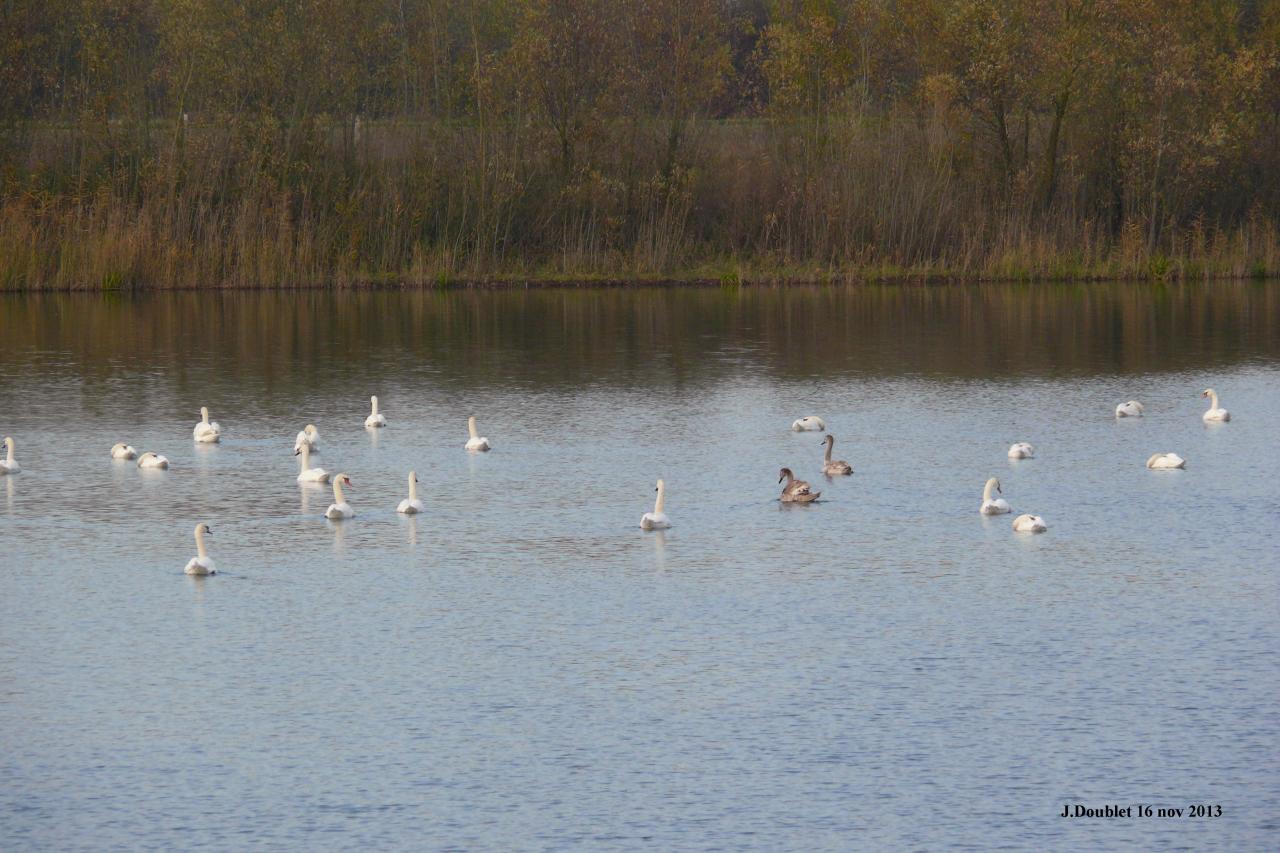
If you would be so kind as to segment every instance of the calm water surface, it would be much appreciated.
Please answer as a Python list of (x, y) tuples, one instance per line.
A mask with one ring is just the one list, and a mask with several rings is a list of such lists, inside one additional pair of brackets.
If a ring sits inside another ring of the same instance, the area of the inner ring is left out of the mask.
[[(0, 480), (0, 843), (6, 849), (208, 848), (693, 849), (1274, 849), (1280, 822), (1276, 521), (1280, 520), (1280, 286), (1223, 284), (1210, 286), (792, 289), (5, 297), (0, 300), (0, 434), (15, 436), (23, 473)], [(291, 437), (309, 421), (323, 433), (316, 465), (352, 476), (355, 520), (327, 522), (328, 487), (298, 487)], [(1222, 805), (1216, 819), (1060, 819), (1065, 804)], [(1043, 514), (1050, 532), (1028, 537), (976, 512), (985, 478), (998, 475), (1015, 510)], [(819, 434), (788, 431), (802, 414), (822, 415), (856, 474), (832, 483), (821, 478)], [(209, 522), (219, 576), (183, 576), (196, 521)], [(824, 491), (819, 504), (789, 508), (776, 502), (783, 464)], [(173, 470), (149, 473), (107, 457), (118, 439), (169, 456)], [(665, 476), (673, 530), (648, 534), (636, 528)], [(412, 519), (395, 514), (409, 468), (417, 469), (427, 513)], [(204, 404), (227, 431), (220, 446), (195, 446), (190, 431)], [(1206, 427), (1199, 391), (1213, 385), (1236, 419)], [(473, 456), (461, 450), (471, 413), (497, 449)], [(1187, 457), (1186, 471), (1148, 472), (1143, 461), (1158, 450)], [(379, 394), (389, 427), (363, 430), (369, 394)], [(1147, 404), (1146, 418), (1116, 422), (1113, 406), (1132, 397)], [(1015, 439), (1037, 444), (1037, 458), (1011, 463), (1004, 452)]]

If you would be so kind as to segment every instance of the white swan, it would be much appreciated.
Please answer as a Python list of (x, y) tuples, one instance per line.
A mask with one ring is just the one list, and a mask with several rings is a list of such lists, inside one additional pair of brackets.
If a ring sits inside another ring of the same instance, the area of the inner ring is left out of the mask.
[(1028, 442), (1015, 442), (1008, 450), (1008, 458), (1014, 459), (1033, 458), (1035, 447)]
[(826, 429), (825, 422), (820, 417), (814, 416), (805, 416), (794, 421), (791, 426), (792, 431), (822, 431)]
[(146, 452), (138, 456), (137, 467), (149, 469), (168, 469), (170, 464), (166, 457), (152, 452)]
[(416, 472), (410, 471), (408, 475), (408, 487), (409, 493), (408, 497), (400, 502), (397, 508), (397, 512), (405, 514), (417, 514), (424, 511), (423, 503), (417, 498), (417, 481)]
[(1014, 519), (1012, 526), (1015, 532), (1038, 533), (1047, 531), (1047, 526), (1042, 518), (1036, 515), (1027, 514), (1023, 514)]
[(1224, 422), (1229, 421), (1231, 417), (1229, 411), (1219, 406), (1219, 399), (1215, 390), (1211, 389), (1206, 389), (1201, 396), (1210, 398), (1210, 408), (1202, 415), (1202, 419), (1207, 422), (1219, 421)]
[(305, 446), (310, 450), (314, 451), (318, 449), (319, 432), (314, 424), (308, 424), (304, 429), (297, 434), (295, 441), (294, 450), (296, 451)]
[(6, 459), (0, 462), (0, 475), (18, 474), (22, 469), (15, 459), (14, 453), (15, 441), (10, 437), (5, 437), (3, 443), (7, 451)]
[(1124, 403), (1117, 405), (1115, 411), (1115, 417), (1119, 418), (1126, 417), (1143, 417), (1144, 406), (1139, 402), (1135, 400), (1131, 400)]
[(294, 456), (300, 456), (300, 472), (296, 482), (329, 483), (329, 475), (323, 468), (310, 468), (310, 446), (304, 442), (299, 448), (294, 451)]
[(1151, 456), (1146, 463), (1146, 467), (1150, 469), (1166, 470), (1171, 469), (1180, 469), (1185, 468), (1186, 460), (1182, 458), (1175, 453), (1158, 453)]
[(664, 511), (665, 499), (665, 484), (663, 480), (658, 479), (655, 490), (657, 494), (654, 510), (643, 514), (640, 523), (640, 527), (645, 530), (657, 530), (671, 528), (671, 523)]
[(993, 477), (987, 480), (983, 492), (983, 499), (980, 509), (980, 513), (986, 515), (1002, 514), (1011, 512), (1011, 506), (1002, 498), (992, 499), (992, 490), (1003, 493), (998, 479)]
[(467, 451), (490, 451), (491, 445), (487, 438), (479, 436), (476, 424), (476, 418), (472, 415), (468, 421), (469, 439), (464, 446)]
[(208, 407), (201, 407), (201, 421), (197, 423), (193, 429), (193, 438), (196, 442), (205, 443), (219, 442), (222, 430), (218, 422), (210, 422)]
[(112, 447), (110, 452), (113, 459), (134, 460), (137, 456), (137, 452), (135, 448), (123, 442), (119, 442)]
[(366, 419), (364, 424), (366, 428), (374, 428), (385, 427), (387, 424), (387, 420), (379, 411), (378, 396), (371, 396), (370, 400), (371, 404), (371, 413)]
[(188, 575), (204, 576), (216, 574), (216, 563), (208, 556), (204, 541), (204, 536), (213, 534), (207, 524), (201, 523), (196, 526), (194, 533), (197, 546), (197, 556), (192, 558), (186, 565), (184, 571)]
[(344, 484), (349, 487), (353, 487), (350, 478), (344, 474), (338, 474), (333, 480), (334, 503), (330, 505), (326, 511), (325, 516), (330, 519), (346, 519), (355, 517), (355, 511), (345, 500), (342, 488)]

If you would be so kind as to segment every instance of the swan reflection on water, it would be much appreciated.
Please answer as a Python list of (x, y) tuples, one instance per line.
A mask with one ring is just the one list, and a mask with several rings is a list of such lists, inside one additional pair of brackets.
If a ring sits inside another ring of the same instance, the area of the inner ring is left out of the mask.
[(652, 537), (654, 545), (655, 569), (659, 572), (665, 572), (666, 566), (666, 539), (667, 535), (665, 529), (656, 529), (653, 533)]

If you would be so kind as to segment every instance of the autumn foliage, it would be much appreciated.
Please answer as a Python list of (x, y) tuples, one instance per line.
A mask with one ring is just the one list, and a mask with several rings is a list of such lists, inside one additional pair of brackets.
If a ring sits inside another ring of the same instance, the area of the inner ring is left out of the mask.
[(921, 276), (1031, 278), (1261, 276), (1280, 272), (1280, 0), (157, 0), (6, 0), (0, 3), (0, 287), (277, 286), (510, 279), (676, 278), (822, 280)]

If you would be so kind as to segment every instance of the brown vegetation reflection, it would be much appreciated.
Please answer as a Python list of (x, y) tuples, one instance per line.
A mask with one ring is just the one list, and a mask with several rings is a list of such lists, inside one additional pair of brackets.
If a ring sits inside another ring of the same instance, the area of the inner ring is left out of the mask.
[(438, 372), (439, 382), (497, 383), (684, 382), (755, 372), (792, 376), (846, 374), (976, 377), (1070, 371), (1137, 372), (1188, 369), (1280, 355), (1280, 287), (1233, 281), (1209, 285), (1045, 285), (581, 289), (391, 292), (181, 292), (132, 296), (76, 294), (11, 295), (0, 301), (0, 362), (6, 369), (70, 361), (77, 372), (107, 374), (120, 369), (206, 367), (279, 386), (325, 371), (361, 379), (417, 370)]

